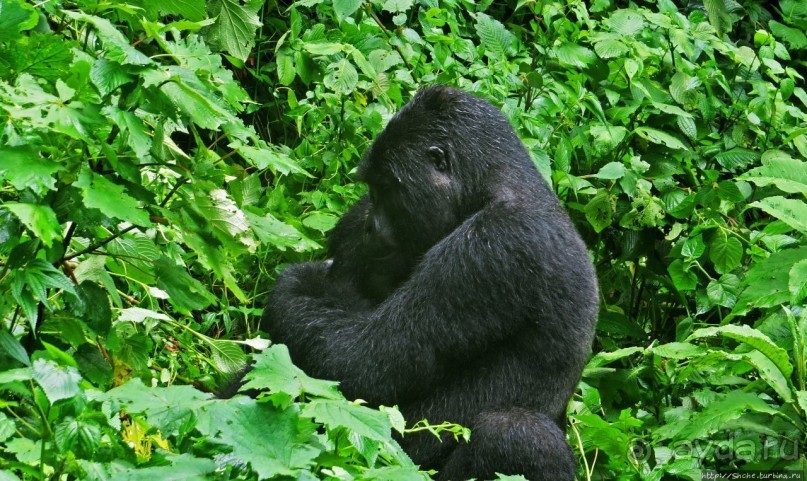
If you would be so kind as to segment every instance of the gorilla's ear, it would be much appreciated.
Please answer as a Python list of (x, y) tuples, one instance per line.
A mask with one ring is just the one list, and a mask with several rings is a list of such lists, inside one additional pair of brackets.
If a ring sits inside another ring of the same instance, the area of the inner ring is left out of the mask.
[(428, 148), (428, 152), (429, 158), (432, 163), (437, 170), (441, 172), (447, 172), (449, 167), (448, 156), (446, 152), (441, 147), (433, 145)]

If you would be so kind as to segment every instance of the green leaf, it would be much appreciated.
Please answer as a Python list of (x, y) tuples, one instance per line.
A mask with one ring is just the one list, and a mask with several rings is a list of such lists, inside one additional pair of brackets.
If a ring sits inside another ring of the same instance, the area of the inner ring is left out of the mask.
[(680, 291), (690, 291), (695, 289), (698, 283), (698, 278), (693, 272), (684, 269), (684, 264), (682, 259), (675, 259), (668, 267), (668, 271), (676, 289)]
[(108, 95), (120, 87), (134, 80), (134, 77), (127, 72), (126, 68), (119, 64), (103, 58), (98, 58), (95, 61), (90, 72), (90, 78), (93, 83), (98, 89), (102, 95)]
[(697, 139), (697, 126), (694, 119), (690, 117), (681, 116), (677, 116), (676, 121), (677, 124), (682, 133), (684, 133), (688, 138), (693, 139)]
[(672, 343), (663, 344), (652, 348), (653, 353), (662, 357), (672, 359), (687, 359), (701, 356), (707, 353), (707, 351), (704, 347), (682, 342), (670, 342)]
[(300, 369), (293, 365), (289, 355), (288, 348), (284, 345), (275, 345), (253, 356), (255, 360), (254, 368), (244, 377), (246, 382), (241, 389), (242, 391), (251, 390), (269, 390), (275, 400), (289, 400), (296, 399), (304, 394), (330, 399), (341, 399), (341, 394), (336, 390), (337, 383), (330, 381), (320, 380), (309, 377)]
[(359, 435), (372, 440), (383, 442), (389, 440), (391, 433), (391, 425), (389, 416), (381, 412), (343, 400), (333, 400), (317, 399), (312, 401), (303, 408), (301, 416), (313, 418), (318, 422), (324, 424), (328, 429), (345, 428)]
[(807, 260), (803, 260), (794, 264), (789, 273), (789, 278), (788, 285), (792, 298), (791, 297), (792, 304), (796, 305), (807, 297)]
[(719, 37), (731, 30), (732, 25), (732, 21), (727, 8), (725, 0), (704, 0), (703, 4), (707, 11), (710, 22), (717, 32)]
[(798, 50), (807, 48), (807, 35), (801, 30), (787, 26), (772, 19), (768, 24), (772, 32), (777, 39), (780, 39), (787, 43), (790, 49)]
[(192, 22), (197, 22), (206, 18), (205, 4), (205, 0), (161, 0), (158, 2), (154, 2), (163, 15), (176, 15)]
[(30, 359), (25, 349), (15, 337), (11, 333), (0, 327), (0, 352), (2, 352), (14, 359), (27, 366), (31, 365)]
[(82, 462), (82, 467), (88, 472), (87, 481), (109, 481), (113, 480), (130, 481), (205, 481), (211, 479), (219, 468), (215, 461), (205, 458), (198, 458), (188, 454), (178, 455), (167, 453), (161, 461), (162, 465), (139, 467), (131, 467), (128, 463), (120, 462), (100, 463)]
[(76, 419), (71, 417), (67, 417), (55, 427), (54, 436), (56, 444), (62, 453), (73, 452), (81, 456), (89, 456), (93, 454), (100, 445), (102, 434), (98, 425), (94, 423), (81, 419)]
[(215, 102), (196, 89), (193, 88), (183, 82), (175, 81), (162, 84), (160, 89), (172, 103), (194, 123), (203, 128), (214, 130), (219, 128), (222, 124), (233, 121), (233, 116)]
[(178, 265), (166, 257), (162, 255), (154, 264), (156, 282), (158, 287), (168, 293), (170, 301), (178, 311), (187, 314), (191, 311), (205, 309), (217, 300), (204, 285), (188, 273), (185, 267)]
[(760, 157), (759, 153), (749, 150), (740, 148), (736, 148), (728, 151), (719, 153), (715, 156), (715, 160), (723, 167), (727, 169), (740, 169), (745, 167), (758, 161)]
[(293, 82), (296, 76), (296, 72), (294, 64), (294, 58), (292, 53), (286, 51), (278, 52), (276, 57), (278, 80), (280, 84), (288, 86)]
[(130, 307), (121, 310), (118, 319), (119, 322), (129, 321), (127, 322), (142, 323), (147, 319), (158, 320), (171, 321), (171, 318), (164, 314), (151, 310), (138, 307)]
[(247, 356), (243, 351), (239, 344), (225, 340), (212, 340), (209, 344), (212, 355), (212, 359), (216, 369), (223, 373), (233, 375), (238, 373), (246, 367), (247, 363)]
[(689, 341), (700, 338), (720, 336), (742, 342), (758, 350), (774, 363), (777, 368), (783, 373), (785, 377), (789, 377), (793, 371), (793, 367), (790, 363), (788, 352), (774, 343), (767, 335), (758, 330), (746, 325), (738, 325), (729, 324), (719, 327), (712, 327), (700, 329), (692, 333), (686, 340)]
[(152, 147), (152, 140), (143, 121), (133, 113), (121, 110), (114, 106), (107, 106), (103, 111), (120, 129), (122, 135), (134, 153), (136, 157), (142, 161), (150, 158), (150, 151)]
[(162, 431), (164, 435), (169, 435), (193, 418), (193, 412), (200, 413), (201, 408), (210, 404), (213, 395), (209, 393), (204, 393), (191, 386), (177, 385), (166, 387), (146, 387), (140, 379), (135, 378), (125, 384), (104, 393), (95, 391), (90, 394), (91, 399), (112, 403), (112, 408), (116, 411), (121, 409), (130, 414), (145, 414), (148, 424)]
[(362, 0), (333, 0), (333, 8), (339, 22), (350, 16), (359, 9), (362, 3)]
[(38, 24), (39, 17), (34, 7), (20, 0), (0, 0), (0, 43), (7, 42), (17, 39), (23, 31), (32, 29)]
[(742, 259), (743, 249), (741, 242), (734, 237), (728, 237), (724, 231), (719, 231), (713, 238), (710, 245), (709, 256), (717, 271), (722, 274), (730, 272), (739, 266)]
[(773, 196), (749, 204), (750, 207), (757, 207), (774, 217), (784, 222), (803, 233), (807, 233), (807, 204), (803, 201), (794, 199), (790, 199), (780, 196)]
[(739, 179), (750, 181), (759, 186), (774, 185), (779, 189), (788, 193), (798, 193), (807, 194), (807, 162), (803, 162), (792, 158), (788, 155), (782, 156), (774, 156), (771, 158), (764, 158), (762, 166), (750, 170), (739, 177)]
[(302, 222), (305, 226), (319, 231), (323, 233), (330, 231), (335, 226), (338, 221), (337, 217), (333, 215), (316, 211), (303, 218)]
[(623, 163), (619, 162), (610, 162), (602, 167), (594, 176), (595, 178), (614, 180), (622, 178), (625, 174), (626, 169)]
[(629, 51), (628, 47), (620, 41), (615, 39), (605, 39), (594, 44), (594, 49), (598, 56), (604, 59), (617, 58), (622, 56)]
[(703, 411), (694, 415), (679, 434), (680, 439), (698, 439), (718, 431), (723, 430), (728, 422), (738, 419), (747, 411), (751, 411), (764, 414), (775, 415), (777, 411), (754, 393), (749, 393), (738, 390), (734, 390), (722, 396), (708, 405)]
[(644, 26), (644, 21), (641, 15), (634, 10), (626, 9), (622, 9), (614, 11), (604, 23), (614, 31), (625, 37), (634, 37)]
[(701, 80), (697, 77), (690, 76), (683, 72), (680, 71), (673, 75), (670, 85), (669, 90), (674, 100), (682, 105), (693, 104), (697, 98), (697, 88), (700, 86)]
[(151, 225), (148, 213), (138, 207), (137, 201), (126, 193), (123, 187), (110, 181), (105, 177), (97, 174), (85, 167), (81, 170), (77, 181), (74, 185), (82, 190), (84, 201), (86, 207), (99, 209), (106, 216), (123, 220), (139, 226), (147, 227)]
[(688, 150), (687, 146), (677, 138), (665, 132), (655, 129), (647, 127), (638, 127), (633, 131), (641, 137), (654, 143), (664, 145), (673, 149)]
[(596, 56), (594, 52), (585, 47), (571, 43), (565, 43), (555, 49), (556, 52), (557, 60), (562, 64), (568, 67), (581, 68), (586, 68), (588, 65), (596, 60)]
[(237, 147), (239, 154), (252, 164), (261, 170), (267, 169), (287, 175), (294, 173), (298, 173), (303, 174), (308, 177), (313, 178), (313, 176), (307, 172), (287, 154), (278, 150), (267, 147), (259, 148), (244, 145)]
[(9, 202), (2, 205), (2, 207), (10, 211), (48, 247), (52, 246), (53, 242), (61, 239), (61, 226), (54, 212), (50, 207), (46, 205), (14, 203)]
[(712, 281), (708, 284), (706, 289), (708, 298), (714, 303), (723, 307), (732, 308), (736, 303), (740, 290), (740, 280), (735, 274), (726, 274), (717, 279)]
[(296, 409), (277, 410), (268, 403), (259, 403), (243, 396), (238, 396), (232, 399), (212, 403), (206, 410), (198, 413), (199, 419), (197, 429), (215, 443), (224, 445), (233, 450), (230, 455), (244, 463), (249, 463), (251, 467), (258, 475), (258, 479), (277, 479), (283, 477), (296, 477), (305, 468), (313, 467), (315, 458), (321, 453), (320, 442), (314, 438), (316, 429), (310, 422), (300, 419)]
[(483, 47), (484, 47), (487, 54), (497, 58), (501, 58), (509, 56), (515, 53), (517, 38), (500, 22), (483, 13), (477, 13), (475, 29)]
[(775, 363), (761, 352), (757, 350), (742, 354), (743, 357), (756, 369), (760, 376), (784, 401), (789, 403), (793, 401), (793, 396), (788, 384), (788, 379), (789, 375), (784, 374)]
[(149, 65), (153, 63), (152, 60), (132, 46), (127, 38), (107, 19), (95, 16), (65, 10), (64, 12), (69, 18), (90, 23), (96, 28), (96, 33), (98, 37), (104, 44), (105, 49), (107, 50), (105, 58), (123, 65)]
[(734, 311), (741, 313), (746, 312), (752, 308), (760, 308), (778, 306), (787, 303), (790, 299), (791, 295), (789, 287), (789, 272), (795, 264), (807, 259), (807, 247), (801, 247), (796, 249), (789, 249), (774, 253), (769, 257), (757, 263), (747, 272), (745, 282), (748, 287), (742, 292)]
[(616, 200), (608, 191), (603, 189), (586, 204), (584, 211), (587, 219), (598, 234), (612, 223), (615, 212), (616, 204)]
[(386, 0), (383, 6), (383, 10), (395, 13), (400, 12), (404, 12), (408, 10), (413, 6), (414, 0)]
[(33, 370), (33, 379), (41, 386), (51, 405), (60, 400), (72, 398), (80, 393), (79, 383), (82, 379), (78, 371), (73, 367), (64, 367), (59, 365), (52, 361), (43, 359), (38, 359), (34, 361)]
[(218, 17), (215, 23), (208, 32), (209, 41), (243, 62), (246, 61), (255, 44), (257, 30), (261, 25), (258, 13), (266, 0), (248, 0), (242, 5), (239, 0), (211, 0), (207, 6), (212, 15)]
[(358, 82), (358, 74), (354, 66), (346, 57), (336, 62), (330, 64), (326, 69), (326, 74), (323, 80), (324, 85), (339, 95), (348, 95), (352, 93), (356, 87)]
[(40, 194), (46, 190), (55, 190), (55, 182), (54, 173), (63, 170), (63, 166), (52, 161), (40, 157), (39, 152), (30, 146), (0, 147), (0, 180), (7, 180), (13, 187), (19, 191), (29, 188)]

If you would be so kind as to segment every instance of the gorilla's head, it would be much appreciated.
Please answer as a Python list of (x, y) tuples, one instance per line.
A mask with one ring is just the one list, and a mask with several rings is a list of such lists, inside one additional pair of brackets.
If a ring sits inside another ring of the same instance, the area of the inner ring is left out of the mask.
[(520, 183), (533, 183), (537, 173), (520, 141), (502, 113), (487, 102), (462, 91), (444, 86), (432, 86), (421, 91), (393, 118), (372, 144), (359, 168), (359, 177), (368, 184), (371, 203), (367, 221), (367, 231), (375, 243), (386, 245), (389, 251), (402, 252), (416, 259), (486, 204), (501, 196), (502, 191)]

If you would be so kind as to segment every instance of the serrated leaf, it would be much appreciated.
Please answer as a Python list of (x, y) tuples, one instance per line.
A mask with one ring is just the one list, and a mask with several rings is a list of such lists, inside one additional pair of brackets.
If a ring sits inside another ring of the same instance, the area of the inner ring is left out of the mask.
[(483, 13), (477, 13), (475, 29), (486, 52), (493, 57), (501, 58), (514, 54), (516, 49), (516, 37), (500, 22)]
[(615, 213), (616, 201), (607, 191), (602, 190), (587, 203), (584, 209), (585, 214), (587, 219), (594, 229), (598, 233), (611, 225)]
[(679, 434), (681, 439), (697, 439), (723, 429), (727, 422), (737, 419), (747, 411), (751, 411), (770, 415), (774, 415), (778, 412), (770, 406), (755, 393), (749, 393), (738, 390), (734, 390), (708, 405), (704, 410), (692, 417)]
[(163, 15), (177, 15), (192, 22), (197, 22), (206, 18), (205, 4), (205, 0), (161, 0), (155, 3)]
[(341, 21), (350, 16), (357, 10), (358, 10), (362, 3), (362, 0), (333, 0), (333, 4), (334, 12), (336, 13), (338, 21), (342, 22)]
[(750, 181), (759, 186), (774, 185), (779, 189), (788, 193), (798, 193), (807, 194), (807, 163), (787, 156), (776, 156), (776, 157), (763, 159), (763, 165), (759, 167), (752, 169), (739, 177), (739, 179)]
[(676, 116), (676, 122), (680, 130), (689, 138), (693, 140), (697, 138), (697, 126), (694, 119), (690, 117), (680, 116)]
[(787, 249), (772, 254), (767, 258), (757, 263), (747, 272), (744, 283), (747, 287), (741, 294), (733, 312), (745, 313), (752, 308), (760, 308), (778, 306), (787, 303), (791, 296), (789, 288), (789, 272), (795, 264), (807, 259), (807, 246), (794, 249)]
[(94, 62), (90, 72), (90, 79), (102, 95), (107, 95), (111, 93), (121, 86), (131, 82), (133, 78), (122, 65), (103, 58), (97, 58)]
[(67, 417), (57, 425), (54, 431), (54, 437), (56, 444), (62, 453), (66, 453), (71, 451), (79, 455), (87, 456), (92, 454), (100, 445), (102, 433), (98, 425), (84, 420)]
[(215, 189), (206, 196), (202, 195), (197, 195), (195, 206), (214, 229), (226, 238), (231, 238), (242, 239), (244, 233), (249, 230), (249, 225), (244, 214), (224, 189)]
[(620, 57), (629, 51), (628, 47), (620, 41), (615, 39), (605, 39), (594, 44), (594, 49), (598, 56), (604, 59), (615, 58)]
[(734, 169), (743, 168), (750, 164), (754, 163), (759, 160), (760, 156), (759, 153), (749, 150), (740, 148), (736, 148), (728, 151), (719, 153), (715, 156), (715, 160), (723, 167), (729, 169)]
[(688, 150), (688, 147), (681, 141), (677, 138), (665, 132), (655, 129), (647, 127), (638, 127), (633, 131), (641, 137), (646, 139), (654, 143), (666, 146), (673, 149), (684, 150)]
[(3, 328), (0, 328), (0, 351), (23, 364), (27, 366), (31, 366), (31, 362), (26, 350), (16, 338), (9, 332)]
[(342, 427), (355, 433), (373, 440), (382, 442), (389, 439), (391, 432), (391, 425), (389, 417), (385, 414), (369, 408), (351, 403), (345, 400), (333, 400), (317, 399), (312, 401), (303, 408), (301, 415), (305, 417), (309, 417), (331, 429)]
[(194, 123), (203, 128), (214, 130), (223, 124), (234, 121), (234, 117), (222, 107), (215, 102), (204, 95), (199, 91), (182, 82), (176, 81), (161, 84), (160, 89), (179, 111), (185, 114)]
[(395, 13), (404, 12), (410, 9), (414, 3), (413, 0), (386, 0), (383, 6), (383, 10)]
[(673, 283), (676, 289), (680, 291), (690, 291), (696, 288), (698, 281), (697, 276), (689, 270), (685, 270), (683, 260), (679, 259), (675, 259), (668, 267), (668, 272)]
[(644, 22), (641, 15), (634, 10), (626, 9), (622, 9), (614, 11), (604, 23), (616, 32), (626, 37), (632, 37), (644, 28)]
[(671, 80), (669, 90), (674, 100), (680, 104), (685, 105), (694, 103), (697, 97), (697, 89), (701, 83), (698, 77), (691, 76), (679, 71), (674, 74)]
[(595, 178), (614, 180), (622, 178), (625, 174), (626, 169), (623, 163), (619, 162), (610, 162), (602, 167), (594, 176)]
[(708, 297), (714, 304), (729, 308), (732, 308), (736, 303), (740, 290), (740, 280), (736, 275), (730, 274), (725, 274), (719, 279), (712, 280), (707, 286), (706, 291)]
[(104, 215), (126, 221), (136, 225), (147, 227), (151, 225), (148, 213), (138, 207), (137, 201), (126, 193), (125, 188), (112, 182), (105, 177), (97, 174), (85, 167), (79, 174), (78, 181), (73, 185), (81, 189), (86, 207), (99, 209)]
[(0, 150), (0, 180), (7, 180), (18, 192), (31, 187), (36, 193), (42, 193), (46, 189), (55, 190), (55, 179), (52, 175), (57, 172), (63, 170), (63, 166), (52, 161), (40, 157), (39, 152), (30, 146), (2, 146)]
[(788, 285), (792, 298), (792, 303), (795, 305), (807, 298), (807, 260), (802, 260), (802, 261), (795, 263), (789, 272), (789, 278)]
[(298, 173), (303, 174), (308, 177), (313, 178), (313, 176), (297, 164), (288, 154), (268, 148), (259, 148), (245, 145), (238, 147), (238, 152), (248, 161), (260, 170), (267, 169), (287, 175), (294, 173)]
[(302, 219), (302, 223), (307, 227), (314, 229), (323, 233), (330, 231), (335, 226), (338, 221), (337, 217), (331, 214), (316, 211)]
[(149, 65), (153, 63), (152, 60), (132, 46), (127, 38), (107, 19), (95, 16), (65, 10), (64, 12), (69, 18), (90, 23), (95, 27), (98, 38), (100, 38), (106, 48), (105, 58), (123, 65)]
[(774, 217), (784, 222), (803, 233), (807, 233), (807, 203), (801, 200), (791, 199), (780, 196), (776, 196), (766, 198), (750, 204), (749, 206), (759, 208)]
[(720, 336), (742, 342), (756, 349), (772, 361), (785, 377), (789, 377), (793, 370), (787, 351), (777, 345), (765, 334), (758, 330), (746, 325), (736, 325), (728, 324), (723, 326), (699, 329), (691, 334), (686, 340), (689, 341), (700, 338)]
[(194, 310), (202, 310), (214, 303), (216, 299), (204, 285), (190, 275), (184, 267), (178, 265), (166, 257), (162, 256), (153, 263), (157, 286), (168, 293), (170, 301), (178, 311), (187, 314)]
[(253, 369), (244, 377), (246, 382), (240, 390), (267, 390), (272, 394), (282, 394), (287, 396), (291, 399), (296, 399), (304, 394), (329, 399), (338, 399), (343, 398), (336, 388), (337, 383), (330, 381), (320, 380), (310, 377), (292, 363), (287, 347), (283, 345), (275, 345), (253, 356), (255, 360)]
[(294, 59), (293, 54), (286, 52), (278, 52), (276, 58), (278, 77), (280, 84), (288, 86), (293, 82), (296, 76), (296, 72), (294, 64)]
[(72, 367), (66, 367), (60, 366), (53, 361), (42, 359), (38, 359), (34, 361), (33, 370), (33, 378), (42, 388), (51, 405), (60, 400), (72, 398), (80, 393), (79, 383), (82, 379), (78, 371)]
[(37, 25), (39, 17), (34, 7), (20, 0), (0, 0), (0, 43), (11, 41), (19, 37), (21, 32), (32, 29)]
[(584, 68), (588, 65), (596, 60), (596, 56), (594, 52), (585, 47), (571, 43), (566, 43), (556, 48), (556, 55), (559, 62), (566, 66), (577, 68)]
[(711, 242), (709, 254), (711, 260), (719, 273), (726, 273), (730, 272), (740, 265), (743, 253), (743, 248), (741, 242), (734, 237), (729, 237), (723, 232), (718, 232), (714, 237)]
[(212, 356), (213, 363), (218, 370), (223, 373), (233, 375), (238, 373), (246, 367), (247, 363), (247, 356), (243, 351), (239, 344), (225, 340), (212, 340), (209, 344)]
[(243, 4), (238, 0), (213, 0), (206, 5), (217, 19), (215, 23), (210, 29), (208, 33), (209, 40), (223, 50), (229, 53), (243, 62), (247, 59), (255, 45), (257, 29), (262, 25), (259, 18), (258, 13), (266, 0), (248, 0)]
[(53, 242), (61, 239), (61, 226), (52, 208), (46, 205), (15, 203), (10, 202), (2, 205), (2, 207), (10, 211), (48, 247), (52, 246)]
[(703, 4), (706, 9), (710, 22), (717, 32), (719, 37), (731, 30), (732, 23), (725, 0), (704, 0)]
[(330, 64), (326, 69), (326, 74), (323, 80), (324, 85), (339, 95), (347, 95), (352, 93), (356, 87), (358, 82), (358, 73), (353, 65), (346, 57), (336, 62)]
[(146, 126), (141, 119), (131, 112), (125, 111), (111, 105), (104, 108), (103, 112), (120, 128), (121, 134), (138, 159), (142, 161), (150, 157), (150, 151), (152, 147), (152, 138), (147, 132)]

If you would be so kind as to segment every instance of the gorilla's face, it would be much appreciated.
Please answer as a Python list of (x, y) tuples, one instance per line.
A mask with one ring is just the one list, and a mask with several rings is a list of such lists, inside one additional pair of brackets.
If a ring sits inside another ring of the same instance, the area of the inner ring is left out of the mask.
[(429, 118), (428, 113), (409, 109), (393, 119), (372, 145), (360, 167), (360, 176), (368, 184), (371, 206), (367, 221), (367, 234), (376, 244), (386, 246), (382, 251), (394, 252), (402, 251), (415, 258), (419, 256), (457, 227), (461, 221), (460, 202), (461, 182), (456, 173), (457, 159), (453, 154), (450, 142), (435, 133), (440, 131), (437, 118)]

